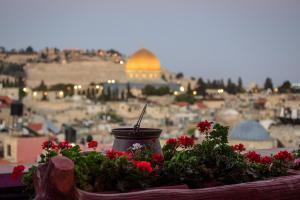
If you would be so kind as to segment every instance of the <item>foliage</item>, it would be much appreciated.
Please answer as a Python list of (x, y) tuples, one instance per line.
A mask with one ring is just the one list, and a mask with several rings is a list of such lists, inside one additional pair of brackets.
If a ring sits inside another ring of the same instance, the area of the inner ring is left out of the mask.
[(161, 96), (165, 95), (170, 94), (170, 90), (168, 86), (164, 86), (157, 88), (151, 85), (146, 85), (142, 90), (142, 94), (148, 96), (152, 95), (157, 96)]
[(123, 118), (115, 113), (113, 112), (109, 112), (107, 113), (101, 113), (98, 115), (100, 119), (104, 119), (102, 118), (106, 117), (104, 118), (110, 122), (115, 123), (121, 123), (123, 122)]
[(191, 104), (195, 103), (196, 99), (195, 99), (194, 95), (189, 94), (185, 93), (181, 94), (180, 94), (175, 97), (175, 101), (180, 102), (189, 102), (187, 103)]
[[(254, 151), (250, 151), (245, 154), (241, 153), (246, 149), (243, 144), (230, 146), (227, 139), (228, 133), (228, 127), (223, 126), (206, 121), (198, 123), (197, 127), (204, 136), (205, 139), (200, 143), (196, 144), (193, 138), (186, 136), (182, 136), (168, 139), (162, 149), (162, 154), (153, 152), (151, 146), (146, 146), (135, 142), (125, 153), (111, 149), (104, 154), (96, 151), (97, 141), (89, 141), (88, 147), (94, 150), (83, 154), (78, 145), (72, 146), (67, 142), (62, 142), (57, 144), (52, 141), (45, 141), (41, 147), (46, 151), (40, 157), (40, 163), (47, 164), (50, 158), (57, 155), (62, 155), (67, 157), (73, 161), (75, 165), (76, 186), (84, 190), (93, 192), (112, 191), (117, 191), (124, 192), (139, 188), (143, 189), (152, 186), (157, 186), (175, 184), (186, 184), (191, 188), (197, 188), (227, 184), (231, 184), (262, 179), (275, 176), (287, 175), (287, 169), (292, 166), (293, 155), (286, 151), (282, 151), (272, 156), (262, 156)], [(27, 174), (23, 177), (23, 181), (32, 189), (32, 176), (37, 168), (32, 166)], [(294, 153), (294, 157), (300, 158), (300, 149)]]

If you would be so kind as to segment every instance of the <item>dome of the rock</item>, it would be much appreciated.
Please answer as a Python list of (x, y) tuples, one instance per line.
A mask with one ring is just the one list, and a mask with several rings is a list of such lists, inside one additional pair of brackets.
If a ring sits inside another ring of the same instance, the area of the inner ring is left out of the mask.
[(158, 58), (150, 51), (144, 48), (137, 51), (131, 56), (128, 59), (126, 66), (126, 71), (160, 71), (160, 62)]

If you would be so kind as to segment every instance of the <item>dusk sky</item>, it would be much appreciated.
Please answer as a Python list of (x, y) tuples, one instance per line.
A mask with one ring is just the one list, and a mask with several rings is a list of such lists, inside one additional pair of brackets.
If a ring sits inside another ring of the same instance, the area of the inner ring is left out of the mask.
[(30, 45), (39, 50), (45, 47), (97, 49), (115, 49), (127, 55), (143, 47), (149, 49), (157, 55), (162, 65), (170, 70), (205, 79), (226, 79), (230, 76), (235, 82), (240, 75), (246, 85), (252, 81), (263, 83), (266, 77), (272, 77), (274, 84), (281, 84), (285, 79), (294, 82), (300, 82), (300, 0), (181, 0), (151, 0), (147, 1), (139, 0), (0, 0), (0, 45), (8, 49), (15, 48), (24, 48)]

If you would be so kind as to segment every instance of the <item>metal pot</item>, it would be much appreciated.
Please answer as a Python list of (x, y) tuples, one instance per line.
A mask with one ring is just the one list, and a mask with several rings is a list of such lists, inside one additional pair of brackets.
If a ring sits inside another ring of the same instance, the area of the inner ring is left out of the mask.
[(152, 148), (153, 152), (157, 153), (161, 153), (161, 148), (160, 144), (159, 137), (162, 131), (161, 129), (145, 128), (141, 128), (137, 129), (133, 128), (117, 128), (112, 130), (112, 134), (114, 135), (115, 139), (113, 144), (113, 148), (114, 150), (123, 151), (127, 151), (129, 147), (136, 143)]

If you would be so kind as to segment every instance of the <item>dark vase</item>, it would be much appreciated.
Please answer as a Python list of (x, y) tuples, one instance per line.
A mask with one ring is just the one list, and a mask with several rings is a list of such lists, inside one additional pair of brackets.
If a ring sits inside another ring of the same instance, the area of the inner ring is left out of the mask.
[(162, 153), (160, 144), (159, 137), (162, 131), (161, 129), (145, 128), (140, 128), (137, 130), (133, 128), (117, 128), (112, 130), (112, 134), (114, 135), (115, 139), (113, 144), (113, 148), (114, 150), (123, 151), (127, 151), (129, 147), (136, 143), (147, 146), (147, 147), (152, 148), (153, 152), (158, 153)]

